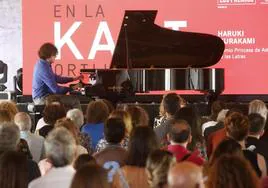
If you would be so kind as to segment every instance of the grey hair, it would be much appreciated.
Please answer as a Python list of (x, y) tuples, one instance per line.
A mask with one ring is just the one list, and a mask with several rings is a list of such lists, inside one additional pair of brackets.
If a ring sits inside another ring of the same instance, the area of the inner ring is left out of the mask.
[(226, 116), (227, 112), (228, 114), (229, 109), (222, 109), (218, 114), (217, 118), (217, 122), (224, 122), (224, 120)]
[(84, 123), (84, 116), (82, 111), (78, 109), (72, 109), (68, 111), (66, 115), (66, 117), (72, 120), (78, 128), (79, 130), (81, 127)]
[(21, 131), (29, 131), (31, 129), (32, 123), (30, 116), (28, 114), (24, 112), (20, 112), (16, 114), (14, 118), (14, 121), (17, 126), (18, 126)]
[(4, 123), (0, 123), (0, 152), (8, 151), (12, 150), (16, 150), (17, 145), (19, 142), (20, 138), (20, 134), (19, 129), (15, 124), (16, 123), (10, 122), (2, 122)]
[(45, 141), (45, 149), (47, 158), (50, 159), (50, 160), (54, 167), (62, 167), (68, 165), (72, 163), (76, 152), (76, 145), (75, 140), (73, 136), (66, 128), (62, 127), (57, 127), (52, 130), (48, 135)]
[(265, 103), (261, 100), (256, 99), (256, 100), (251, 101), (249, 104), (249, 109), (248, 114), (256, 113), (261, 115), (261, 116), (265, 118), (266, 121), (267, 117), (267, 113), (268, 111)]

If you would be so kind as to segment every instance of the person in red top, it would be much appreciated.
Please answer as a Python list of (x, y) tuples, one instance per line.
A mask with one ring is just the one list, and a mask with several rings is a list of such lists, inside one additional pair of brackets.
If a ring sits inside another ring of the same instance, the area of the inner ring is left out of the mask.
[(204, 159), (200, 157), (200, 153), (197, 151), (192, 152), (192, 153), (186, 148), (188, 144), (189, 143), (190, 143), (192, 138), (191, 133), (191, 129), (189, 125), (186, 121), (182, 120), (173, 120), (173, 122), (171, 122), (171, 126), (170, 130), (168, 134), (168, 139), (170, 143), (170, 145), (168, 145), (168, 151), (172, 153), (176, 158), (177, 162), (186, 161), (192, 162), (200, 166), (204, 165)]

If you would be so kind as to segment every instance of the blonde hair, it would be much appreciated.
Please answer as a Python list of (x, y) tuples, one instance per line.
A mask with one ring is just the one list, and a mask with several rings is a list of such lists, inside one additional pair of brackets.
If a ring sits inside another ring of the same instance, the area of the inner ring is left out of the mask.
[(261, 116), (265, 118), (266, 121), (267, 117), (267, 113), (268, 111), (265, 103), (261, 100), (256, 99), (256, 100), (251, 101), (249, 104), (249, 110), (248, 114), (256, 113), (261, 115)]

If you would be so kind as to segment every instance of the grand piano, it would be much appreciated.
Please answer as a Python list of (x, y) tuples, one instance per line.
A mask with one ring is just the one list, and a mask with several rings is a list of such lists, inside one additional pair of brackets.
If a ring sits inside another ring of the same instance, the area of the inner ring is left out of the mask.
[(151, 11), (126, 11), (122, 23), (118, 39), (112, 59), (111, 66), (107, 69), (81, 69), (80, 72), (88, 77), (90, 83), (84, 83), (86, 96), (98, 96), (102, 97), (113, 96), (125, 96), (152, 91), (187, 90), (211, 91), (221, 93), (224, 89), (224, 70), (220, 69), (204, 68), (216, 64), (221, 58), (225, 47), (224, 43), (219, 37), (208, 34), (188, 32), (176, 31), (161, 27), (154, 23), (158, 11), (153, 10)]

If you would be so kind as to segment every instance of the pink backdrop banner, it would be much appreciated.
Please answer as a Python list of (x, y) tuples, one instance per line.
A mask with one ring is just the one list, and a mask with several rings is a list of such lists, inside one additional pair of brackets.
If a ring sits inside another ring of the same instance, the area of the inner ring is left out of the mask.
[[(173, 0), (166, 1), (160, 0), (81, 0), (77, 1), (73, 0), (48, 0), (50, 1), (38, 0), (30, 1), (24, 0), (23, 2), (23, 33), (23, 64), (24, 74), (23, 81), (24, 83), (23, 94), (31, 94), (33, 68), (38, 58), (37, 54), (40, 46), (46, 42), (53, 42), (58, 48), (60, 53), (56, 62), (53, 68), (57, 73), (66, 76), (73, 76), (78, 74), (80, 69), (85, 68), (106, 68), (110, 66), (113, 50), (116, 43), (125, 10), (158, 10), (158, 12), (155, 24), (172, 29), (186, 31), (208, 33), (216, 35), (222, 38), (226, 44), (226, 48), (223, 56), (221, 60), (214, 68), (225, 68), (225, 94), (268, 94), (268, 39), (267, 35), (268, 31), (267, 21), (268, 11), (268, 0), (262, 0), (258, 1), (252, 0), (209, 0), (205, 1)], [(179, 28), (173, 27), (179, 23)]]

